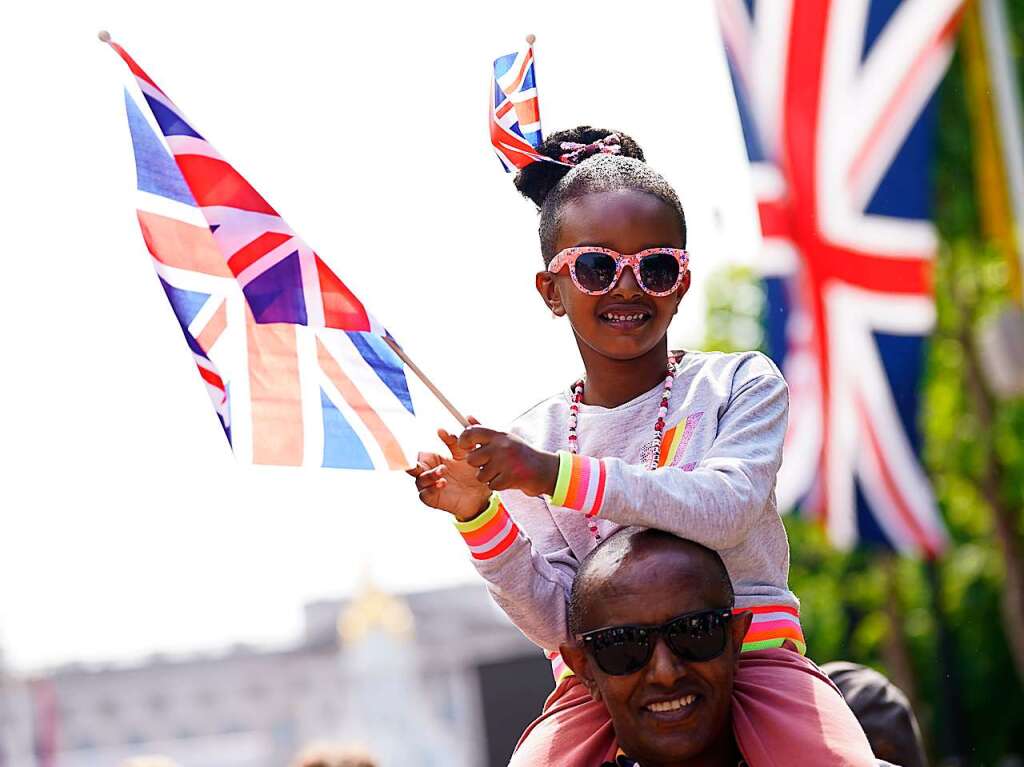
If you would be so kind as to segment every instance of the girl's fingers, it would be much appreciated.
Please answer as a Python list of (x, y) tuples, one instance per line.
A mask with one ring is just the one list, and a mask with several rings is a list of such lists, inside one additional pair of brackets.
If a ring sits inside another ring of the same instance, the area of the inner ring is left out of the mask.
[(469, 452), (465, 459), (468, 464), (475, 467), (482, 467), (489, 463), (493, 457), (493, 451), (487, 447), (480, 447)]
[(421, 452), (417, 454), (416, 462), (428, 468), (431, 468), (443, 463), (444, 459), (441, 455), (431, 452)]
[(432, 482), (447, 472), (447, 468), (444, 464), (428, 469), (427, 469), (420, 473), (417, 479), (417, 483), (425, 483)]
[(488, 464), (481, 467), (477, 474), (478, 481), (489, 486), (491, 481), (500, 474), (499, 470), (491, 465)]
[(414, 478), (418, 478), (424, 473), (433, 470), (430, 466), (419, 461), (417, 464), (409, 469), (405, 470), (408, 475)]
[(424, 487), (418, 489), (418, 494), (421, 501), (432, 508), (439, 508), (440, 493), (447, 485), (448, 479), (441, 478)]
[(466, 417), (470, 425), (473, 426), (480, 425), (480, 422), (473, 416), (471, 415)]
[(458, 439), (458, 446), (465, 450), (471, 450), (478, 445), (485, 445), (489, 443), (496, 437), (502, 435), (502, 432), (486, 428), (478, 425), (474, 425), (464, 430)]
[(458, 438), (443, 429), (438, 429), (438, 435), (449, 451), (453, 459), (460, 460), (464, 457), (465, 451), (458, 446)]

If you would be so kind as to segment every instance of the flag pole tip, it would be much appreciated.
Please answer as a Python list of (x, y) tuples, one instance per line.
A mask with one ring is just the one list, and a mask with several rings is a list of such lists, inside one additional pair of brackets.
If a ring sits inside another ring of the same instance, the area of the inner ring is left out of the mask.
[(535, 35), (531, 33), (526, 36), (526, 40), (527, 44), (532, 46), (535, 43), (536, 37)]
[(111, 38), (110, 33), (106, 30), (100, 30), (97, 34), (98, 39), (102, 42), (107, 43), (111, 43)]

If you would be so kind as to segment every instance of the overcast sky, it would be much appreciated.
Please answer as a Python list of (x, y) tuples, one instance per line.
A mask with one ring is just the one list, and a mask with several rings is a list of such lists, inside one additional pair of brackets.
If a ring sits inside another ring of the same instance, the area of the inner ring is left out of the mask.
[[(532, 287), (539, 260), (535, 212), (516, 192), (487, 144), (486, 111), (490, 62), (534, 32), (542, 119), (546, 132), (583, 123), (626, 130), (642, 143), (650, 163), (676, 184), (688, 213), (694, 287), (672, 329), (673, 340), (693, 347), (702, 337), (701, 285), (714, 265), (751, 256), (759, 238), (737, 123), (710, 0), (676, 3), (586, 4), (518, 3), (513, 14), (499, 4), (179, 2), (170, 5), (138, 2), (22, 3), (9, 10), (0, 54), (4, 159), (0, 188), (7, 246), (0, 316), (6, 362), (0, 381), (0, 644), (9, 665), (24, 671), (73, 660), (130, 660), (154, 652), (188, 652), (237, 642), (277, 643), (298, 635), (304, 601), (349, 593), (366, 573), (389, 590), (421, 590), (477, 577), (446, 515), (421, 508), (405, 475), (242, 466), (234, 461), (149, 262), (134, 215), (134, 169), (123, 104), (124, 65), (94, 35), (107, 27), (190, 118), (194, 125), (267, 199), (356, 292), (463, 411), (500, 425), (575, 378), (580, 364), (566, 322), (552, 322)], [(454, 426), (422, 391), (416, 401), (425, 424)]]

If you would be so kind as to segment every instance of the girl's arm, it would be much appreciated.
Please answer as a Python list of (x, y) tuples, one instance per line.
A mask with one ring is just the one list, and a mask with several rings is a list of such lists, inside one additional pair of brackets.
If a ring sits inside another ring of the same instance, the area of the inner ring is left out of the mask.
[[(788, 410), (788, 389), (782, 377), (774, 373), (765, 373), (743, 382), (720, 412), (704, 417), (718, 416), (718, 433), (713, 445), (691, 471), (669, 466), (653, 471), (613, 458), (597, 459), (560, 452), (560, 472), (552, 502), (621, 524), (658, 528), (695, 541), (718, 551), (738, 546), (764, 508), (774, 487), (781, 460)], [(593, 483), (595, 492), (586, 492)]]
[(421, 501), (427, 505), (450, 513), (493, 597), (510, 618), (529, 639), (544, 649), (553, 650), (567, 640), (567, 602), (577, 564), (574, 555), (552, 519), (546, 504), (510, 490), (506, 495), (517, 500), (516, 509), (521, 521), (529, 527), (535, 539), (529, 540), (508, 513), (499, 495), (478, 479), (478, 469), (465, 462), (466, 453), (453, 436), (441, 429), (438, 434), (452, 453), (451, 459), (432, 453), (421, 453), (414, 468), (407, 472), (414, 477)]
[(536, 450), (515, 436), (475, 426), (464, 431), (457, 442), (468, 464), (477, 468), (477, 478), (496, 490), (517, 489), (531, 496), (549, 495), (553, 504), (619, 523), (662, 529), (720, 551), (737, 546), (763, 511), (774, 488), (781, 460), (788, 410), (788, 391), (784, 380), (766, 360), (764, 365), (751, 365), (752, 370), (737, 372), (728, 401), (715, 412), (705, 413), (704, 419), (714, 419), (717, 432), (713, 445), (691, 470), (670, 466), (654, 471), (613, 458), (599, 459), (562, 452), (557, 454)]
[(527, 538), (508, 514), (498, 494), (494, 493), (490, 504), (484, 513), (469, 522), (456, 522), (456, 526), (470, 550), (476, 569), (486, 581), (491, 595), (516, 626), (533, 642), (545, 650), (554, 650), (568, 639), (567, 606), (570, 589), (578, 564), (570, 548), (550, 518), (550, 512), (540, 500), (524, 499), (527, 503), (538, 507), (529, 514), (544, 514), (548, 519), (529, 524), (536, 536), (540, 530), (542, 538), (534, 542)]

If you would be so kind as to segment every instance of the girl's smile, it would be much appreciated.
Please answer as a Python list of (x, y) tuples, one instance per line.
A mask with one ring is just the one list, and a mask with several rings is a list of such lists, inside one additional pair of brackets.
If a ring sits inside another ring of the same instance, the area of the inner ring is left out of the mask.
[(608, 325), (613, 331), (626, 332), (637, 330), (643, 327), (655, 315), (649, 307), (636, 303), (627, 304), (616, 303), (600, 312), (598, 316), (600, 321)]

